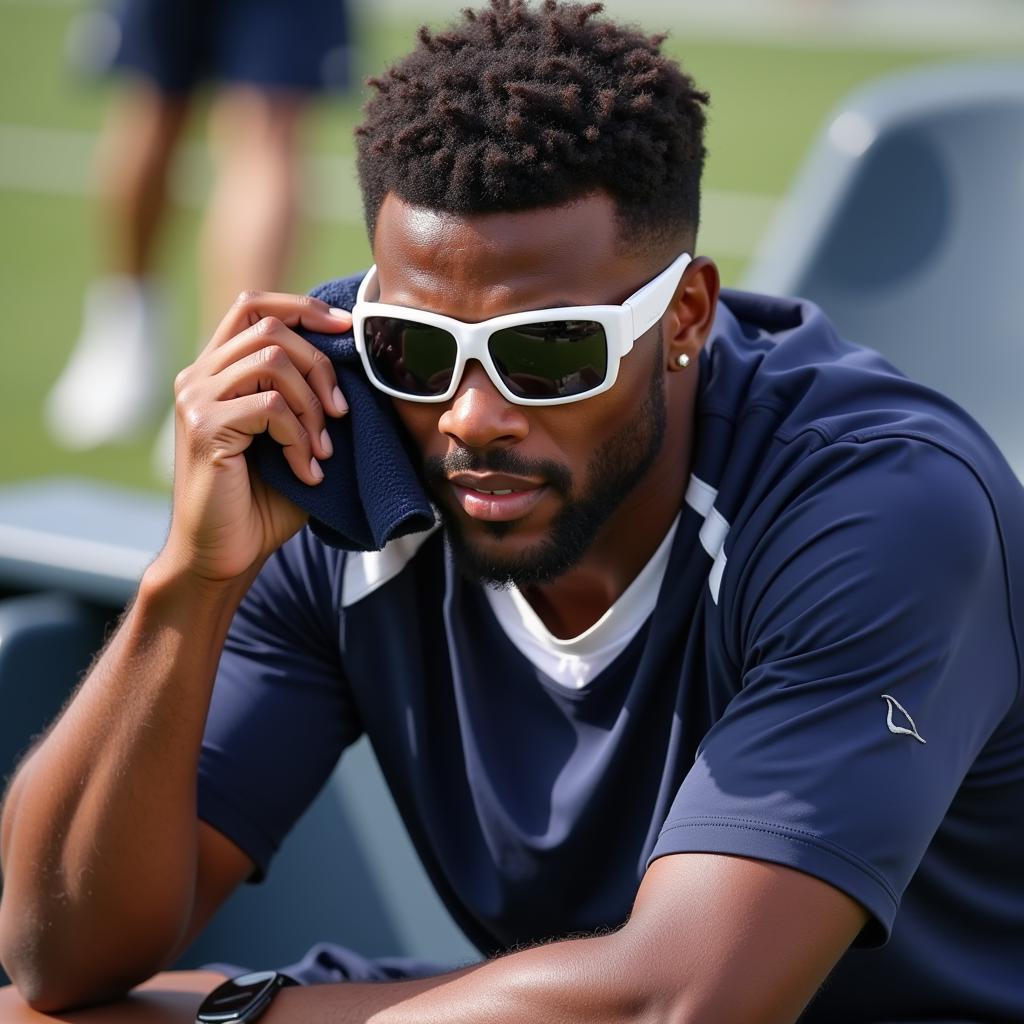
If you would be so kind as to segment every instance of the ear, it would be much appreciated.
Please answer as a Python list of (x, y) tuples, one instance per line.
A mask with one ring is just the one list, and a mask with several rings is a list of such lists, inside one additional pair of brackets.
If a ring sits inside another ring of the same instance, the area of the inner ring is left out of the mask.
[(711, 331), (717, 304), (720, 286), (719, 272), (713, 261), (706, 257), (697, 257), (686, 269), (662, 321), (666, 360), (670, 370), (680, 370), (680, 356), (686, 356), (690, 364), (694, 364)]

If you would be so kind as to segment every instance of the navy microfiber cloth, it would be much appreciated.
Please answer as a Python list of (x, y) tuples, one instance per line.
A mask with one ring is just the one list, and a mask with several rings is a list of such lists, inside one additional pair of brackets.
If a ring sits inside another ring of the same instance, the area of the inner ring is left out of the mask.
[[(308, 486), (297, 478), (285, 460), (280, 446), (266, 434), (257, 436), (247, 452), (249, 463), (263, 480), (310, 514), (310, 529), (327, 544), (347, 550), (379, 550), (391, 539), (430, 528), (435, 523), (435, 514), (422, 481), (403, 442), (399, 424), (388, 397), (375, 389), (366, 377), (351, 331), (344, 334), (325, 334), (298, 329), (298, 333), (331, 358), (342, 391), (349, 405), (349, 413), (342, 418), (324, 417), (335, 453), (322, 463), (326, 478), (316, 486)], [(325, 282), (310, 293), (333, 307), (351, 310), (362, 275)]]

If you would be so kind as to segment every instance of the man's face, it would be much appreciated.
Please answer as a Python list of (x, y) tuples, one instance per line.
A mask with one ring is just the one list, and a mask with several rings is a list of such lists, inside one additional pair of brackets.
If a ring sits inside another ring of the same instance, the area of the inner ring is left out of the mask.
[[(479, 363), (470, 361), (451, 402), (434, 404), (394, 400), (397, 412), (422, 456), (424, 474), (444, 521), (462, 568), (471, 577), (523, 586), (550, 581), (582, 561), (599, 533), (640, 527), (646, 490), (656, 483), (650, 471), (663, 447), (666, 415), (662, 345), (658, 325), (639, 339), (621, 364), (614, 387), (590, 399), (554, 407), (527, 407), (510, 403), (498, 392)], [(613, 203), (600, 193), (560, 207), (522, 213), (459, 217), (408, 206), (390, 193), (380, 211), (374, 244), (382, 301), (476, 322), (507, 313), (561, 306), (620, 303), (661, 269), (664, 258), (622, 254)]]

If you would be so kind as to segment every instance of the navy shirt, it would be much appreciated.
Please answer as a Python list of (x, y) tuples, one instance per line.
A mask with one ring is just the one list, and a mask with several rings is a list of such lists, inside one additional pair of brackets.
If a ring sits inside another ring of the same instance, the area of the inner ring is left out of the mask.
[(454, 918), (483, 951), (623, 923), (650, 861), (687, 850), (742, 855), (784, 864), (823, 879), (866, 906), (871, 920), (802, 1019), (833, 1022), (958, 1016), (1005, 1021), (1024, 1019), (1024, 717), (1020, 639), (1024, 632), (1024, 490), (985, 433), (951, 401), (902, 377), (876, 354), (841, 341), (814, 305), (726, 291), (702, 360), (693, 472), (655, 610), (627, 647), (582, 690), (569, 690), (546, 677), (510, 642), (479, 587), (453, 569), (442, 531), (403, 538), (375, 554), (341, 553), (303, 531), (269, 560), (238, 612), (221, 661), (199, 767), (199, 815), (243, 848), (263, 873), (280, 841), (323, 784), (345, 746), (367, 732), (421, 859)]

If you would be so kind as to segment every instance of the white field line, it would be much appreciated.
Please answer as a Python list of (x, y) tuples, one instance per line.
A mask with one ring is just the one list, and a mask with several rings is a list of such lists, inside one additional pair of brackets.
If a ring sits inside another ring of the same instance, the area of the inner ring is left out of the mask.
[[(81, 197), (88, 197), (96, 136), (92, 132), (46, 129), (14, 124), (0, 124), (0, 191)], [(722, 257), (749, 257), (775, 214), (779, 201), (776, 197), (727, 191), (706, 190), (703, 197), (701, 250)], [(302, 202), (305, 215), (312, 221), (362, 225), (362, 211), (353, 159), (345, 156), (312, 156), (305, 160)], [(208, 191), (212, 168), (205, 147), (197, 143), (185, 143), (171, 178), (171, 194), (178, 204), (191, 208), (201, 207)]]

